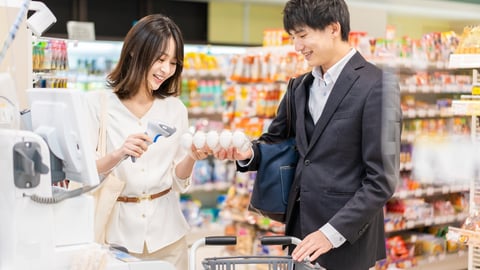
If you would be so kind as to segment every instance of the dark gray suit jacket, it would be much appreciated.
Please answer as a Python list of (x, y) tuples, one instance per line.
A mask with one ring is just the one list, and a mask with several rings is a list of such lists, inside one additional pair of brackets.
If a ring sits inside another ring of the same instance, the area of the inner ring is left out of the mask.
[[(392, 196), (398, 183), (401, 123), (400, 94), (398, 84), (394, 78), (365, 60), (360, 54), (356, 53), (345, 66), (335, 84), (320, 118), (314, 127), (308, 112), (308, 93), (313, 80), (311, 73), (307, 73), (305, 78), (294, 90), (294, 132), (300, 156), (289, 198), (286, 222), (286, 234), (290, 235), (295, 231), (301, 231), (301, 235), (294, 235), (302, 239), (328, 222), (348, 240), (343, 245), (328, 252), (317, 259), (320, 264), (330, 270), (358, 270), (367, 269), (386, 256), (385, 243), (383, 206)], [(269, 127), (268, 131), (259, 139), (268, 142), (282, 141), (286, 135), (286, 106), (282, 100), (276, 117)], [(238, 167), (241, 171), (257, 170), (260, 153), (254, 144), (254, 158), (247, 169)], [(295, 223), (292, 219), (292, 211), (297, 200), (301, 227), (294, 230)], [(309, 123), (313, 132), (307, 135), (307, 127)]]

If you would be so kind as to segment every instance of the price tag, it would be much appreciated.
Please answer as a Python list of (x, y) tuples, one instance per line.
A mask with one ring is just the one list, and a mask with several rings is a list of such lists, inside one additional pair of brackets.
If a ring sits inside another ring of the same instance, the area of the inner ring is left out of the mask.
[(411, 83), (408, 87), (408, 92), (413, 93), (417, 92), (416, 91), (416, 87), (417, 89), (416, 85), (412, 84)]
[(446, 223), (447, 220), (446, 217), (442, 216), (443, 217), (437, 217), (435, 220), (437, 225), (438, 224), (442, 224)]
[(402, 190), (398, 192), (398, 197), (402, 199), (406, 198), (407, 196), (407, 192), (406, 190)]
[(416, 116), (416, 110), (411, 108), (409, 109), (408, 109), (407, 113), (408, 117), (413, 118)]
[(462, 89), (457, 87), (457, 86), (453, 84), (450, 84), (446, 86), (447, 92), (453, 93), (458, 92), (463, 92), (461, 91)]
[(405, 165), (405, 170), (412, 170), (413, 167), (412, 162), (407, 162)]
[(407, 137), (407, 141), (409, 142), (413, 142), (415, 138), (415, 134), (411, 133), (409, 133)]
[(207, 76), (208, 75), (208, 71), (203, 69), (200, 69), (196, 72), (198, 72), (198, 76), (203, 77)]
[(430, 264), (431, 263), (435, 261), (435, 257), (433, 256), (428, 256), (427, 260)]
[(422, 92), (427, 93), (430, 91), (430, 86), (428, 85), (422, 85), (421, 90), (422, 88)]
[(427, 111), (427, 115), (430, 117), (434, 117), (437, 113), (437, 110), (435, 109), (428, 109)]
[(410, 222), (409, 220), (406, 224), (406, 228), (413, 228), (415, 226), (415, 222), (410, 220)]
[(412, 243), (415, 243), (416, 242), (418, 237), (416, 237), (418, 236), (414, 234), (410, 236), (412, 237), (410, 238)]
[(471, 87), (473, 88), (472, 89), (471, 91), (472, 95), (479, 95), (480, 93), (480, 85), (475, 85)]
[(434, 84), (433, 91), (433, 92), (437, 93), (441, 92), (441, 86), (437, 84), (435, 86)]
[(414, 193), (416, 197), (421, 197), (423, 194), (423, 189), (419, 189), (415, 190), (415, 193)]
[(429, 187), (428, 189), (427, 187), (426, 193), (428, 196), (432, 196), (434, 193), (434, 188), (433, 187)]
[(425, 221), (425, 225), (428, 226), (432, 225), (433, 223), (433, 219), (431, 218), (427, 218)]
[(90, 41), (95, 40), (95, 26), (93, 22), (72, 21), (68, 21), (67, 24), (67, 28), (68, 38), (72, 40), (83, 40)]
[(442, 193), (444, 194), (448, 194), (450, 191), (450, 187), (448, 186), (444, 186), (442, 189)]
[(451, 187), (451, 192), (453, 193), (458, 192), (463, 188), (457, 185), (456, 185)]
[(427, 110), (423, 109), (418, 109), (417, 111), (417, 115), (420, 117), (426, 117), (427, 115)]

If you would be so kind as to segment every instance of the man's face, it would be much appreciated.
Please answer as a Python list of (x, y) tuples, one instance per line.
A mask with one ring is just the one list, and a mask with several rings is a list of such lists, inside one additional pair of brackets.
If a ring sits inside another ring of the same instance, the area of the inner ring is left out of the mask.
[(335, 31), (334, 27), (331, 25), (322, 30), (313, 29), (307, 26), (303, 26), (290, 33), (292, 37), (294, 45), (296, 51), (304, 55), (305, 59), (311, 67), (322, 66), (325, 70), (332, 66), (335, 63), (332, 63), (334, 57), (335, 45), (334, 47), (336, 35), (334, 35)]

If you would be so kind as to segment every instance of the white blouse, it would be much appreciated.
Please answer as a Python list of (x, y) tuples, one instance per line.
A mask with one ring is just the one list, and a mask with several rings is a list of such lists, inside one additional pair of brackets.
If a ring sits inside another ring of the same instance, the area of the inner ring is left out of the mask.
[[(159, 137), (156, 142), (150, 145), (145, 153), (133, 163), (130, 158), (123, 160), (113, 171), (114, 175), (127, 183), (121, 196), (138, 197), (157, 193), (172, 187), (172, 191), (162, 197), (151, 200), (143, 200), (139, 203), (133, 203), (117, 202), (113, 209), (111, 221), (107, 230), (106, 237), (107, 243), (120, 245), (135, 253), (142, 253), (145, 242), (149, 252), (153, 252), (178, 240), (188, 232), (189, 226), (181, 211), (178, 193), (187, 191), (191, 183), (191, 177), (184, 179), (179, 179), (175, 173), (176, 164), (185, 157), (186, 153), (181, 146), (180, 137), (188, 131), (188, 112), (181, 100), (175, 97), (170, 97), (163, 99), (156, 99), (147, 113), (141, 118), (135, 117), (123, 104), (113, 92), (106, 90), (99, 91), (107, 91), (107, 101), (108, 113), (106, 121), (107, 129), (107, 154), (121, 147), (127, 137), (132, 134), (145, 132), (148, 121), (158, 121), (176, 128), (176, 132), (169, 137)], [(101, 93), (97, 92), (87, 92), (92, 128), (92, 142), (97, 146), (101, 109)]]

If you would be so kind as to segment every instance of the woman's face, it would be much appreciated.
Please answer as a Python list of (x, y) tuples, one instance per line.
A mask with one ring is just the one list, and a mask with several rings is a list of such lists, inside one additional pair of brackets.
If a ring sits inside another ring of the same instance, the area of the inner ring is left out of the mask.
[(176, 58), (176, 48), (173, 37), (168, 40), (168, 45), (166, 51), (162, 52), (161, 57), (154, 62), (148, 73), (147, 79), (149, 88), (150, 92), (151, 91), (157, 90), (161, 84), (175, 73), (177, 61)]

